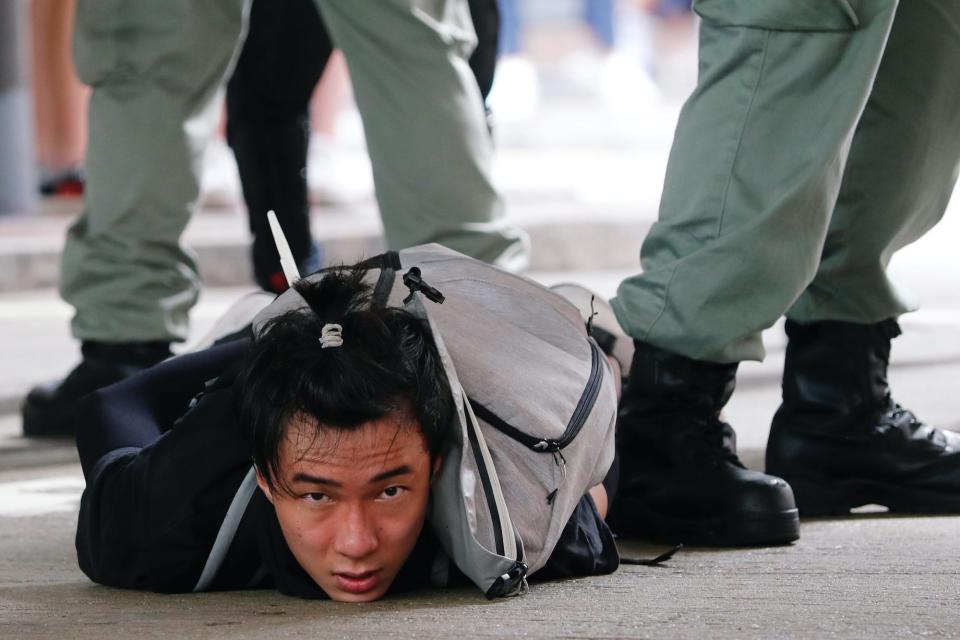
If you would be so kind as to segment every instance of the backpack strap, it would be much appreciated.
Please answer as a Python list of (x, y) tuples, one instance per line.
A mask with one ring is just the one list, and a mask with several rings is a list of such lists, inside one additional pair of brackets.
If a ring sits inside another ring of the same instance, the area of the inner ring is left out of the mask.
[(363, 261), (360, 266), (372, 269), (380, 269), (380, 275), (374, 289), (372, 297), (372, 307), (381, 308), (385, 307), (394, 285), (396, 274), (402, 267), (398, 251), (389, 251)]
[(251, 467), (241, 483), (228, 509), (201, 574), (193, 590), (195, 593), (207, 590), (212, 582), (223, 563), (243, 516), (257, 485), (255, 468)]
[(377, 308), (385, 308), (395, 282), (397, 272), (402, 268), (398, 253), (394, 251), (390, 251), (380, 256), (383, 260), (381, 267), (380, 275), (374, 289), (372, 301), (373, 306)]

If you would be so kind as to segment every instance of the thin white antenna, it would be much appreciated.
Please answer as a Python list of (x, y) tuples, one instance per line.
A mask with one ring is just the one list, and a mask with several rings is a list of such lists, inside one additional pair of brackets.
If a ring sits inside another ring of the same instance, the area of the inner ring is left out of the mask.
[(300, 279), (300, 275), (287, 241), (280, 226), (274, 210), (268, 210), (267, 215), (269, 224), (280, 259), (280, 264), (289, 287)]

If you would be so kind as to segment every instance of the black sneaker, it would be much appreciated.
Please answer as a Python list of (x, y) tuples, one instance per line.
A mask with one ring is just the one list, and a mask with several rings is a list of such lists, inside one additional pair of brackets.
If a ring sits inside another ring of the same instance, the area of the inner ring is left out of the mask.
[(52, 197), (80, 197), (84, 195), (85, 189), (85, 178), (82, 170), (78, 166), (58, 171), (44, 171), (39, 186), (40, 195)]
[(621, 484), (610, 514), (611, 527), (619, 534), (664, 542), (714, 546), (772, 545), (789, 543), (799, 538), (799, 520), (791, 489), (783, 479), (746, 469), (737, 456), (734, 431), (719, 415), (733, 390), (737, 365), (697, 361), (636, 341), (631, 373), (621, 404), (616, 440), (621, 461)]

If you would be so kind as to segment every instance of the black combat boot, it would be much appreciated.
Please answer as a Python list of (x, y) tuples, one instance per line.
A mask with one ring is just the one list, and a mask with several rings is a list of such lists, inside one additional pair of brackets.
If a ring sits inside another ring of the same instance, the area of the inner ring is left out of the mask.
[(781, 479), (746, 469), (737, 456), (733, 429), (720, 418), (721, 410), (734, 390), (737, 364), (718, 364), (694, 360), (636, 341), (630, 377), (621, 401), (617, 431), (617, 445), (621, 461), (621, 480), (617, 498), (610, 511), (613, 530), (624, 535), (675, 543), (733, 546), (789, 543), (799, 537), (799, 518), (790, 487)]
[(787, 321), (788, 344), (783, 380), (783, 403), (774, 417), (766, 455), (766, 470), (788, 479), (794, 490), (799, 508), (803, 516), (823, 516), (849, 513), (851, 508), (868, 504), (884, 505), (892, 512), (960, 513), (960, 434), (933, 428), (894, 401), (886, 379), (891, 339), (901, 333), (898, 325), (893, 319), (870, 325), (831, 321), (803, 324)]
[(76, 432), (72, 420), (79, 400), (87, 394), (126, 378), (163, 360), (171, 355), (168, 342), (107, 343), (88, 341), (82, 344), (83, 360), (63, 379), (36, 386), (28, 394), (22, 406), (22, 422), (24, 435), (33, 437), (40, 436), (72, 436)]

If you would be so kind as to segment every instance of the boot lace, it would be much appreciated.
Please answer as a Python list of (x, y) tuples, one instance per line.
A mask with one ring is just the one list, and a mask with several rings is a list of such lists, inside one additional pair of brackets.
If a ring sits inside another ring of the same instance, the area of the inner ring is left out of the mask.
[(947, 446), (946, 436), (938, 429), (930, 426), (917, 419), (913, 413), (894, 400), (888, 392), (885, 398), (886, 409), (881, 416), (877, 429), (882, 434), (897, 431), (902, 433), (912, 440), (926, 440), (939, 447)]
[(740, 468), (746, 468), (739, 458), (736, 452), (736, 435), (731, 425), (717, 417), (698, 420), (697, 425), (703, 440), (706, 445), (702, 450), (711, 460), (714, 465), (725, 462), (732, 464)]

